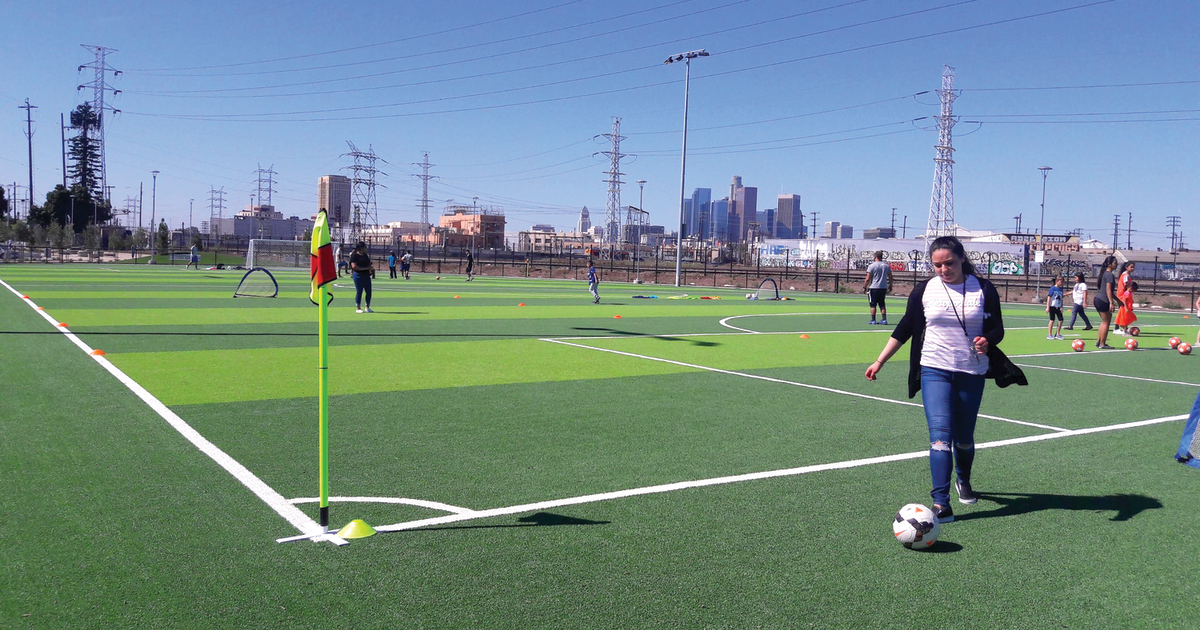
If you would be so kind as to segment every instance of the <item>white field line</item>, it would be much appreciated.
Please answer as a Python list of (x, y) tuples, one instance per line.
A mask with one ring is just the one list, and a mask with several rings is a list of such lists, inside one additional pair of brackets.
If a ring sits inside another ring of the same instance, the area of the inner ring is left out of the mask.
[[(809, 384), (747, 373), (716, 368), (671, 360), (663, 358), (583, 345), (552, 338), (544, 338), (539, 340), (585, 349), (616, 354), (636, 358), (667, 363), (689, 368), (783, 384), (843, 395), (907, 406), (923, 408), (923, 404), (906, 401), (891, 399)], [(979, 417), (1015, 424), (1060, 432), (1069, 431), (1064, 428), (983, 414), (979, 414)]]
[[(416, 499), (392, 497), (365, 497), (343, 496), (332, 496), (327, 499), (331, 502), (401, 504), (414, 506), (460, 514), (471, 514), (476, 511), (470, 509), (438, 502)], [(294, 504), (315, 503), (319, 502), (319, 498), (315, 497), (292, 498), (288, 502)]]
[[(565, 506), (582, 504), (710, 486), (852, 468), (928, 457), (928, 450), (800, 467), (672, 483), (540, 502), (423, 519), (376, 527), (377, 532), (401, 531), (491, 517), (552, 509)], [(1029, 436), (976, 444), (976, 449), (994, 448), (1088, 434), (1133, 428), (1186, 419), (1186, 414), (1127, 423)]]
[(316, 542), (324, 540), (339, 545), (345, 545), (349, 542), (333, 534), (324, 534), (321, 526), (293, 505), (245, 467), (209, 441), (149, 392), (104, 357), (92, 354), (93, 349), (86, 344), (43, 310), (37, 310), (37, 305), (1, 279), (2, 285), (21, 299), (129, 389), (196, 447), (232, 475), (281, 516), (307, 537), (313, 537)]
[(1065, 368), (1025, 364), (1016, 364), (1022, 367), (1067, 372), (1088, 375), (1131, 380), (1163, 384), (1174, 384), (1192, 387), (1200, 387), (1200, 383), (1195, 383), (1157, 379), (1099, 372), (1078, 370)]

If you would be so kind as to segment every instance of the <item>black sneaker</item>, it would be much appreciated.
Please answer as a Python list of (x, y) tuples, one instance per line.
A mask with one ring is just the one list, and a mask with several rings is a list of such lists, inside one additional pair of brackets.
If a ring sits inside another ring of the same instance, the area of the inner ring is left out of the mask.
[(954, 517), (952, 509), (948, 506), (945, 506), (934, 504), (933, 508), (938, 522), (942, 524), (954, 522)]
[(978, 496), (973, 490), (969, 482), (962, 481), (961, 479), (956, 479), (955, 487), (958, 494), (960, 503), (965, 504), (973, 504), (977, 502)]

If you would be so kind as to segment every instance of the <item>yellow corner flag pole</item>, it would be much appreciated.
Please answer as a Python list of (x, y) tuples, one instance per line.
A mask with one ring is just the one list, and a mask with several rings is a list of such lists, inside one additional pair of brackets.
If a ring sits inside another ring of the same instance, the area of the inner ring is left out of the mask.
[(333, 295), (322, 288), (336, 277), (336, 272), (325, 208), (321, 209), (312, 232), (310, 267), (311, 288), (310, 300), (318, 305), (318, 367), (319, 383), (318, 387), (319, 403), (318, 417), (319, 425), (319, 469), (320, 525), (328, 532), (329, 518), (328, 423), (329, 417), (328, 399), (329, 387), (328, 362), (328, 307)]

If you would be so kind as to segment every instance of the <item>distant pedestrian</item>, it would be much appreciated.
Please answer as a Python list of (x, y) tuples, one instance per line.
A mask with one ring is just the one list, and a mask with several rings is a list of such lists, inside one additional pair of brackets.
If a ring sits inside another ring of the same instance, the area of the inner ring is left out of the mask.
[(193, 244), (190, 249), (190, 260), (187, 266), (185, 266), (185, 270), (193, 265), (194, 265), (197, 270), (199, 269), (199, 261), (198, 248), (196, 244)]
[[(1059, 340), (1063, 339), (1061, 332), (1063, 321), (1062, 307), (1064, 292), (1062, 287), (1063, 279), (1060, 275), (1054, 278), (1053, 284), (1048, 291), (1046, 303), (1046, 312), (1049, 316), (1048, 333), (1047, 340)], [(1057, 318), (1058, 331), (1055, 331), (1055, 322)]]
[(878, 325), (887, 325), (887, 313), (885, 301), (886, 295), (891, 289), (893, 280), (891, 266), (883, 261), (884, 251), (877, 251), (874, 255), (874, 261), (867, 268), (867, 273), (864, 282), (864, 290), (868, 295), (870, 315), (869, 325), (876, 325), (876, 307), (882, 315)]
[(1072, 291), (1073, 305), (1072, 316), (1070, 322), (1066, 328), (1069, 330), (1073, 330), (1077, 316), (1082, 316), (1085, 326), (1084, 331), (1092, 330), (1093, 328), (1086, 314), (1086, 300), (1088, 289), (1083, 272), (1075, 274), (1076, 282)]
[(389, 268), (389, 278), (397, 278), (397, 271), (396, 267), (397, 257), (394, 251), (389, 253), (387, 260)]
[(406, 280), (410, 278), (410, 269), (413, 258), (413, 254), (406, 250), (402, 253), (401, 260), (401, 273)]
[(467, 260), (466, 269), (467, 281), (470, 281), (474, 279), (474, 259), (473, 254), (469, 249), (467, 252)]
[[(1197, 427), (1200, 423), (1200, 395), (1198, 395), (1192, 407), (1186, 422), (1179, 448), (1175, 456), (1177, 461), (1186, 465), (1200, 468), (1200, 432)], [(1195, 306), (1196, 312), (1200, 314), (1200, 297), (1198, 297)], [(1200, 332), (1198, 332), (1195, 345), (1200, 348)]]
[[(372, 279), (374, 272), (373, 264), (366, 250), (366, 242), (359, 241), (356, 245), (350, 258), (350, 268), (355, 287), (355, 295), (356, 313), (374, 313), (371, 308), (372, 288)], [(365, 292), (365, 309), (362, 299)]]
[(1101, 321), (1098, 332), (1096, 347), (1100, 349), (1113, 349), (1107, 343), (1107, 338), (1112, 319), (1114, 305), (1120, 306), (1120, 301), (1115, 288), (1116, 280), (1113, 272), (1118, 265), (1116, 257), (1111, 255), (1105, 258), (1101, 265), (1098, 281), (1097, 294), (1094, 298), (1093, 303), (1100, 316)]
[(589, 291), (590, 291), (594, 298), (593, 303), (598, 304), (600, 300), (600, 296), (598, 292), (598, 282), (596, 270), (593, 261), (589, 259), (588, 262), (588, 273), (587, 278)]
[(1136, 263), (1130, 261), (1123, 264), (1123, 270), (1118, 277), (1117, 288), (1119, 297), (1122, 304), (1117, 312), (1115, 320), (1118, 334), (1128, 334), (1128, 328), (1138, 319), (1134, 313), (1134, 288), (1136, 284), (1132, 278)]

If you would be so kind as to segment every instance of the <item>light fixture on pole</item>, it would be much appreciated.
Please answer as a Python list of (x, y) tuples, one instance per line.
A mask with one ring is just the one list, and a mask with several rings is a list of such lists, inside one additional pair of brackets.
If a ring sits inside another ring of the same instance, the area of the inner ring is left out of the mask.
[(1041, 213), (1039, 225), (1039, 230), (1037, 238), (1038, 249), (1041, 253), (1042, 260), (1038, 264), (1037, 291), (1037, 295), (1041, 297), (1040, 288), (1041, 267), (1045, 256), (1044, 231), (1044, 219), (1045, 199), (1046, 181), (1048, 173), (1052, 168), (1048, 166), (1037, 167), (1043, 176), (1043, 184), (1041, 208)]
[(706, 50), (701, 49), (671, 56), (663, 63), (668, 64), (680, 61), (685, 61), (685, 93), (683, 134), (681, 158), (681, 176), (679, 206), (679, 228), (676, 241), (676, 257), (675, 286), (681, 286), (681, 269), (684, 216), (684, 197), (686, 173), (686, 154), (688, 109), (690, 82), (690, 62), (693, 58), (710, 56)]

